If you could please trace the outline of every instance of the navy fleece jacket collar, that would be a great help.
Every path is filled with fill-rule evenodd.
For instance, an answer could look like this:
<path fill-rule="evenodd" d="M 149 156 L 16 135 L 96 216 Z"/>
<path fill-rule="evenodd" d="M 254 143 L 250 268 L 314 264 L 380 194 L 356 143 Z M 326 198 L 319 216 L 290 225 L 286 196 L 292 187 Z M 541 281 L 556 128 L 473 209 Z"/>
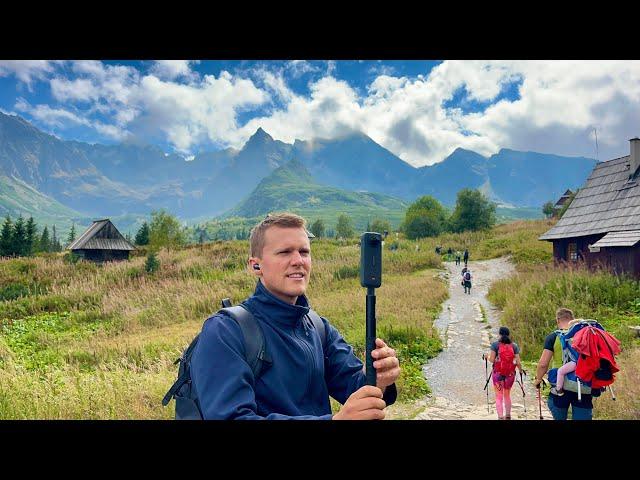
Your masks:
<path fill-rule="evenodd" d="M 283 324 L 294 328 L 309 311 L 310 307 L 306 296 L 302 295 L 298 297 L 295 305 L 289 304 L 281 300 L 268 291 L 259 279 L 254 293 L 255 294 L 242 303 L 254 314 L 265 320 Z"/>

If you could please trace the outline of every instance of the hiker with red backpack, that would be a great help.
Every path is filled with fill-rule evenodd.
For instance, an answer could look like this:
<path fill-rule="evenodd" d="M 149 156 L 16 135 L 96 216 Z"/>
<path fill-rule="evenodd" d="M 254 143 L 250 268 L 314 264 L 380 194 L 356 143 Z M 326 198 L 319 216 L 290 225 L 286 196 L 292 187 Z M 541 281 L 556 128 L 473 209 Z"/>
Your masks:
<path fill-rule="evenodd" d="M 511 420 L 511 408 L 512 404 L 510 394 L 513 385 L 516 377 L 516 366 L 523 374 L 523 370 L 520 359 L 520 350 L 517 344 L 510 339 L 510 332 L 508 328 L 503 326 L 499 330 L 499 340 L 492 343 L 488 359 L 493 365 L 491 379 L 492 379 L 495 392 L 497 416 L 499 420 Z"/>
<path fill-rule="evenodd" d="M 559 308 L 556 313 L 557 329 L 545 338 L 544 348 L 538 364 L 534 385 L 538 390 L 536 396 L 540 396 L 539 386 L 548 370 L 548 379 L 552 387 L 547 402 L 554 420 L 567 420 L 569 407 L 571 407 L 573 420 L 591 420 L 593 415 L 593 397 L 600 396 L 603 391 L 612 384 L 615 379 L 614 374 L 619 370 L 614 357 L 620 352 L 620 342 L 610 334 L 596 320 L 575 319 L 572 311 L 566 308 Z M 575 369 L 569 368 L 563 368 L 567 363 L 575 362 Z M 558 393 L 558 380 L 562 374 L 560 384 L 562 391 Z M 548 369 L 553 361 L 556 368 Z"/>

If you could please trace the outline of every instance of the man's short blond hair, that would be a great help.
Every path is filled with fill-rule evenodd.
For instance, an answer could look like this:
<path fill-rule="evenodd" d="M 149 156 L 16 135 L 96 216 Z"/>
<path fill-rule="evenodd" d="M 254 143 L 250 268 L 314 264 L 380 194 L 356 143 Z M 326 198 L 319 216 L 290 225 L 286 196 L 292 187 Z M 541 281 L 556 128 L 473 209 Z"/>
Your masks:
<path fill-rule="evenodd" d="M 568 321 L 574 320 L 574 316 L 573 311 L 567 308 L 558 308 L 556 312 L 556 319 L 559 320 L 564 319 Z"/>
<path fill-rule="evenodd" d="M 292 213 L 286 212 L 275 214 L 270 214 L 251 230 L 250 237 L 250 256 L 255 257 L 262 257 L 265 240 L 265 233 L 270 227 L 291 228 L 302 228 L 306 230 L 306 221 L 304 218 Z"/>

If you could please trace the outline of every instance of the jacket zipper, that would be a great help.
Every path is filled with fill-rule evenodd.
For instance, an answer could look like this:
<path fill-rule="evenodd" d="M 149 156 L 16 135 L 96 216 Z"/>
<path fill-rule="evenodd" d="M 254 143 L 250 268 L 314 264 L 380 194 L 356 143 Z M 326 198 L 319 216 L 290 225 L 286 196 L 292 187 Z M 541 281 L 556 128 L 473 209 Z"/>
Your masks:
<path fill-rule="evenodd" d="M 306 357 L 308 353 L 311 361 L 312 368 L 310 372 L 308 372 L 307 385 L 305 392 L 305 397 L 309 397 L 310 395 L 312 375 L 315 368 L 315 363 L 312 350 L 310 346 L 306 343 L 305 339 L 300 336 L 297 331 L 297 327 L 293 329 L 300 342 L 303 346 L 303 348 Z M 309 332 L 306 321 L 306 316 L 304 316 L 301 321 L 307 338 L 309 338 Z M 313 408 L 314 412 L 315 414 L 315 408 Z"/>

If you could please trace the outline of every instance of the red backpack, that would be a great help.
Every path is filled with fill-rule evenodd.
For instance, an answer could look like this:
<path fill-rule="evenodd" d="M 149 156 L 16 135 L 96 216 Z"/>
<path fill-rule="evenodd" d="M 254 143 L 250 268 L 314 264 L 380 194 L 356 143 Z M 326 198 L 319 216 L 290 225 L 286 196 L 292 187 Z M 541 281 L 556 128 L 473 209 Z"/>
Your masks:
<path fill-rule="evenodd" d="M 515 354 L 513 344 L 507 344 L 500 342 L 499 344 L 498 355 L 496 360 L 494 364 L 494 372 L 495 372 L 505 377 L 513 375 L 515 372 L 516 366 L 514 362 Z"/>

